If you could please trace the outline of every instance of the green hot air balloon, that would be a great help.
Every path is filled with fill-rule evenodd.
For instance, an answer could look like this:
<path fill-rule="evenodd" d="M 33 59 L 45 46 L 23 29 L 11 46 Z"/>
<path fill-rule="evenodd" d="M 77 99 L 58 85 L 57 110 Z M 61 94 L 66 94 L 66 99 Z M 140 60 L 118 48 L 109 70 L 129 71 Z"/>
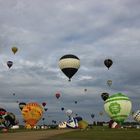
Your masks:
<path fill-rule="evenodd" d="M 105 101 L 104 106 L 105 111 L 109 116 L 111 119 L 120 124 L 122 124 L 124 121 L 129 115 L 131 111 L 132 105 L 132 104 L 129 98 L 125 95 L 121 93 L 116 93 L 118 94 L 115 94 L 111 96 Z"/>

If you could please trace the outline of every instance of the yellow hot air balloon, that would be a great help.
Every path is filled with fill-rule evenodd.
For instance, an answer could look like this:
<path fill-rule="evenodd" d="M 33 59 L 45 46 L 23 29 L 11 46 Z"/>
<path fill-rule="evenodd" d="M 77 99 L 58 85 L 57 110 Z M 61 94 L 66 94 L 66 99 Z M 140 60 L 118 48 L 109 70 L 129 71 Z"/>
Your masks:
<path fill-rule="evenodd" d="M 15 54 L 18 50 L 18 48 L 14 46 L 11 48 L 13 53 Z"/>
<path fill-rule="evenodd" d="M 78 122 L 78 128 L 82 129 L 86 129 L 88 126 L 88 122 L 84 120 L 82 120 Z"/>
<path fill-rule="evenodd" d="M 22 111 L 22 115 L 24 119 L 25 123 L 26 121 L 25 127 L 28 126 L 28 129 L 30 125 L 32 129 L 41 118 L 43 113 L 43 109 L 42 106 L 35 102 L 36 103 L 32 102 L 34 103 L 28 103 L 23 107 Z"/>

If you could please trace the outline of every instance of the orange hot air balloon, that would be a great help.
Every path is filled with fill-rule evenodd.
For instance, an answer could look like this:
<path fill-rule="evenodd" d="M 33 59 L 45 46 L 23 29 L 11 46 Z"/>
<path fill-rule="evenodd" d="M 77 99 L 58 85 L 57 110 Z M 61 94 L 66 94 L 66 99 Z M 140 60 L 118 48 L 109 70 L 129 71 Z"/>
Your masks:
<path fill-rule="evenodd" d="M 11 48 L 11 49 L 14 54 L 18 51 L 18 48 L 14 46 Z"/>
<path fill-rule="evenodd" d="M 22 114 L 23 118 L 26 123 L 25 125 L 29 127 L 29 124 L 31 128 L 33 128 L 41 118 L 43 114 L 43 110 L 42 106 L 35 102 L 31 103 L 28 103 L 24 106 L 22 110 Z"/>

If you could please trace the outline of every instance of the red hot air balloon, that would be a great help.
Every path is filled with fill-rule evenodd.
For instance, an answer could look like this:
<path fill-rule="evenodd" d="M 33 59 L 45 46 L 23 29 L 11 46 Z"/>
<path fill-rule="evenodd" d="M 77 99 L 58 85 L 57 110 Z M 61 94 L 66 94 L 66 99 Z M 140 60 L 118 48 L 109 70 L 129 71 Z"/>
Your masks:
<path fill-rule="evenodd" d="M 60 97 L 60 93 L 56 93 L 55 95 L 58 100 Z"/>
<path fill-rule="evenodd" d="M 43 102 L 42 105 L 44 108 L 46 106 L 46 102 Z"/>

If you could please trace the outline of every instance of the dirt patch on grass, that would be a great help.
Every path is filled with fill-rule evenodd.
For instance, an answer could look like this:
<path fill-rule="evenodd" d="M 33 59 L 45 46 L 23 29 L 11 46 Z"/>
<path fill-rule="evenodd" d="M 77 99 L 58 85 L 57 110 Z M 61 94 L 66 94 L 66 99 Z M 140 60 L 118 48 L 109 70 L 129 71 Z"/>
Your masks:
<path fill-rule="evenodd" d="M 0 139 L 7 140 L 47 140 L 51 137 L 56 135 L 66 133 L 74 130 L 70 129 L 63 129 L 65 130 L 61 129 L 63 130 L 54 130 L 38 131 L 23 132 L 11 133 L 4 133 L 0 134 Z"/>

